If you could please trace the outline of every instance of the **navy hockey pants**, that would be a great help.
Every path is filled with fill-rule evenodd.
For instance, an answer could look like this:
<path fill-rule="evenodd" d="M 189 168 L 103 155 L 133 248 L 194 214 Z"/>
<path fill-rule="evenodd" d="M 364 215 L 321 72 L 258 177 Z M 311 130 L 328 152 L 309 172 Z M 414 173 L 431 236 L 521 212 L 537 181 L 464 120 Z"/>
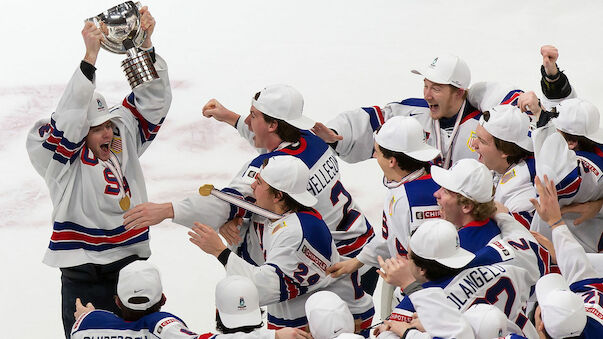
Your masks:
<path fill-rule="evenodd" d="M 69 339 L 74 322 L 75 302 L 76 298 L 80 298 L 83 305 L 91 302 L 95 308 L 110 311 L 120 316 L 121 313 L 114 301 L 114 297 L 116 294 L 117 280 L 119 271 L 128 264 L 141 258 L 134 255 L 106 265 L 88 264 L 65 268 L 61 268 L 61 281 L 62 285 L 61 289 L 62 299 L 62 315 L 65 337 Z"/>

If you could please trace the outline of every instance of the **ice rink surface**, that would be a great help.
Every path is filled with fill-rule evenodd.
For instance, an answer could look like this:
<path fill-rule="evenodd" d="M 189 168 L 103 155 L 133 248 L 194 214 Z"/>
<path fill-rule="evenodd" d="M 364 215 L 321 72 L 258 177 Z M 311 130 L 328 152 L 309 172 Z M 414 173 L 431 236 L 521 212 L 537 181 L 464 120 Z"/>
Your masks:
<path fill-rule="evenodd" d="M 305 98 L 305 115 L 324 123 L 340 112 L 362 106 L 381 105 L 411 97 L 422 97 L 422 78 L 409 72 L 412 68 L 430 63 L 439 53 L 449 52 L 463 57 L 472 70 L 472 81 L 500 81 L 539 93 L 540 45 L 553 44 L 560 49 L 559 67 L 565 71 L 580 96 L 603 108 L 600 90 L 602 45 L 601 1 L 419 1 L 343 1 L 169 1 L 145 0 L 158 23 L 153 39 L 157 52 L 168 61 L 173 89 L 172 108 L 156 140 L 142 158 L 150 201 L 163 202 L 184 198 L 206 182 L 222 188 L 255 151 L 238 137 L 233 128 L 202 117 L 200 108 L 212 97 L 242 115 L 249 111 L 251 95 L 270 83 L 288 83 L 299 89 Z M 29 162 L 25 146 L 26 132 L 36 120 L 48 117 L 58 103 L 62 90 L 85 53 L 81 32 L 83 20 L 119 3 L 115 1 L 33 1 L 4 1 L 0 15 L 2 70 L 0 74 L 0 123 L 2 127 L 0 149 L 0 255 L 2 266 L 0 277 L 0 319 L 5 319 L 0 338 L 62 338 L 59 270 L 40 263 L 51 233 L 51 204 L 46 186 Z M 215 258 L 206 255 L 189 242 L 186 228 L 167 221 L 151 228 L 152 261 L 161 269 L 167 303 L 162 309 L 180 316 L 198 334 L 214 329 L 214 285 L 225 273 Z M 343 181 L 375 226 L 379 227 L 384 189 L 376 162 L 369 161 L 357 165 L 341 164 Z M 124 57 L 101 50 L 97 64 L 97 88 L 111 104 L 120 102 L 130 90 L 119 66 Z"/>

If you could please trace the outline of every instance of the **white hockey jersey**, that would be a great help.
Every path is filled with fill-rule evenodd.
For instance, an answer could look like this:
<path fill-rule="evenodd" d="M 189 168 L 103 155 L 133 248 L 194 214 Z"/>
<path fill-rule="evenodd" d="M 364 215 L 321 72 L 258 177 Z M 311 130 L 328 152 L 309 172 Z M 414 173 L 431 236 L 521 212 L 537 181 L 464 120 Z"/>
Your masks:
<path fill-rule="evenodd" d="M 260 239 L 260 243 L 265 259 L 256 266 L 251 264 L 232 252 L 228 258 L 226 269 L 228 275 L 242 275 L 251 279 L 258 288 L 261 306 L 267 305 L 269 329 L 279 329 L 285 327 L 301 328 L 307 325 L 307 319 L 305 315 L 305 302 L 312 293 L 321 290 L 328 290 L 335 293 L 346 302 L 356 322 L 362 323 L 362 328 L 366 329 L 370 326 L 374 312 L 372 298 L 361 289 L 357 273 L 335 279 L 325 273 L 327 268 L 340 261 L 340 256 L 334 244 L 329 230 L 316 211 L 305 211 L 287 215 L 280 219 L 269 224 L 256 223 L 251 231 Z"/>
<path fill-rule="evenodd" d="M 78 67 L 67 86 L 56 110 L 49 119 L 37 121 L 27 136 L 27 150 L 33 166 L 46 182 L 54 208 L 52 216 L 53 231 L 48 249 L 44 257 L 44 263 L 56 267 L 70 267 L 87 263 L 107 264 L 131 255 L 137 255 L 144 258 L 150 256 L 148 228 L 126 231 L 123 225 L 123 211 L 120 207 L 120 182 L 124 183 L 122 189 L 129 197 L 133 206 L 147 201 L 147 194 L 139 158 L 155 137 L 170 107 L 171 95 L 166 62 L 157 55 L 156 68 L 160 78 L 140 85 L 121 104 L 109 109 L 120 116 L 111 120 L 114 125 L 114 138 L 110 146 L 121 165 L 124 180 L 119 180 L 113 172 L 86 147 L 85 140 L 88 133 L 87 111 L 96 85 L 89 80 Z"/>
<path fill-rule="evenodd" d="M 537 338 L 536 330 L 528 319 L 524 311 L 530 292 L 530 287 L 527 277 L 528 273 L 525 269 L 512 265 L 495 264 L 469 268 L 464 270 L 454 277 L 437 281 L 431 281 L 423 284 L 423 288 L 436 287 L 443 288 L 448 303 L 462 312 L 466 311 L 469 307 L 476 303 L 488 303 L 497 307 L 506 314 L 509 321 L 507 328 L 517 333 L 521 331 L 529 338 Z M 411 322 L 415 308 L 410 298 L 405 297 L 389 316 L 391 320 Z"/>
<path fill-rule="evenodd" d="M 537 199 L 536 190 L 533 183 L 536 174 L 534 157 L 531 157 L 511 166 L 503 175 L 496 175 L 496 188 L 494 200 L 503 204 L 515 218 L 524 226 L 529 229 L 535 210 L 529 199 Z"/>
<path fill-rule="evenodd" d="M 72 339 L 105 338 L 152 338 L 171 339 L 197 339 L 199 336 L 187 328 L 185 323 L 179 318 L 167 312 L 156 312 L 143 317 L 137 321 L 126 321 L 114 314 L 110 312 L 102 310 L 95 310 L 79 317 L 74 324 L 72 329 L 71 336 Z"/>
<path fill-rule="evenodd" d="M 473 330 L 468 322 L 457 308 L 446 301 L 446 295 L 441 287 L 430 287 L 412 293 L 409 297 L 416 309 L 417 315 L 426 332 L 421 332 L 415 329 L 408 332 L 405 338 L 412 339 L 450 338 L 465 339 L 474 339 Z M 376 339 L 396 339 L 401 337 L 391 332 L 383 332 Z"/>
<path fill-rule="evenodd" d="M 603 190 L 599 190 L 600 170 L 594 167 L 588 167 L 585 162 L 578 158 L 575 152 L 568 149 L 567 143 L 561 134 L 557 133 L 553 123 L 549 124 L 534 131 L 532 138 L 534 143 L 537 174 L 541 177 L 547 174 L 550 179 L 554 179 L 561 173 L 570 173 L 561 178 L 555 180 L 559 203 L 563 206 L 601 199 L 603 194 Z M 598 253 L 603 252 L 603 216 L 600 214 L 594 218 L 586 221 L 577 227 L 572 223 L 579 215 L 573 214 L 563 214 L 563 219 L 567 224 L 570 231 L 588 253 Z M 531 229 L 540 233 L 550 240 L 552 236 L 550 226 L 540 218 L 536 213 L 531 225 Z M 592 166 L 597 165 L 593 161 Z"/>
<path fill-rule="evenodd" d="M 441 151 L 441 158 L 435 160 L 436 164 L 446 168 L 460 159 L 470 158 L 477 159 L 478 155 L 471 147 L 471 141 L 474 136 L 474 132 L 482 113 L 466 99 L 458 114 L 454 118 L 435 120 L 431 119 L 427 102 L 423 99 L 415 98 L 411 98 L 398 102 L 389 103 L 383 107 L 375 106 L 362 108 L 341 113 L 334 119 L 327 123 L 328 127 L 334 130 L 344 138 L 337 143 L 336 151 L 343 160 L 353 163 L 372 158 L 374 143 L 373 134 L 385 121 L 394 116 L 411 116 L 417 119 L 426 133 L 426 142 L 430 145 L 437 148 Z M 496 98 L 498 104 L 514 104 L 521 91 L 517 90 L 510 90 L 502 99 Z M 458 121 L 458 128 L 453 128 Z"/>
<path fill-rule="evenodd" d="M 552 239 L 561 273 L 569 284 L 570 290 L 577 294 L 584 299 L 584 306 L 586 310 L 587 318 L 587 323 L 582 334 L 585 338 L 600 338 L 603 333 L 603 278 L 589 263 L 583 248 L 576 240 L 571 233 L 567 225 L 563 225 L 555 228 L 552 232 L 553 237 Z"/>
<path fill-rule="evenodd" d="M 156 312 L 143 317 L 136 321 L 126 321 L 111 312 L 100 310 L 96 310 L 85 314 L 77 319 L 72 329 L 71 338 L 76 339 L 107 338 L 147 338 L 170 339 L 235 339 L 239 338 L 252 339 L 275 339 L 275 331 L 262 328 L 257 329 L 249 333 L 240 332 L 229 334 L 222 334 L 210 333 L 198 334 L 188 329 L 185 323 L 178 317 L 166 312 Z"/>
<path fill-rule="evenodd" d="M 408 240 L 413 231 L 426 220 L 440 217 L 440 209 L 433 194 L 440 188 L 433 180 L 430 175 L 425 173 L 425 170 L 421 169 L 410 174 L 398 182 L 387 182 L 384 177 L 384 185 L 389 189 L 384 203 L 382 228 L 381 237 L 377 236 L 370 241 L 356 257 L 361 263 L 379 267 L 377 256 L 385 258 L 396 257 L 396 255 L 407 256 Z"/>
<path fill-rule="evenodd" d="M 310 170 L 310 178 L 308 182 L 307 190 L 317 198 L 318 202 L 314 207 L 320 214 L 331 231 L 335 243 L 340 254 L 349 257 L 355 257 L 369 240 L 374 237 L 373 229 L 341 182 L 338 163 L 335 154 L 326 143 L 309 131 L 303 130 L 300 141 L 296 143 L 283 142 L 273 151 L 259 155 L 246 164 L 223 191 L 238 195 L 249 201 L 255 201 L 251 187 L 265 160 L 275 156 L 288 155 L 295 156 L 304 162 Z M 174 216 L 173 221 L 190 228 L 195 221 L 200 221 L 217 229 L 227 221 L 236 216 L 244 216 L 246 211 L 222 201 L 212 196 L 193 196 L 178 202 L 173 202 Z M 251 239 L 246 243 L 242 243 L 243 250 L 252 253 L 257 247 L 257 239 Z M 238 130 L 247 140 L 253 140 L 249 130 L 240 126 L 245 124 L 238 123 Z M 262 222 L 257 218 L 254 222 Z M 244 227 L 241 234 L 245 234 Z"/>

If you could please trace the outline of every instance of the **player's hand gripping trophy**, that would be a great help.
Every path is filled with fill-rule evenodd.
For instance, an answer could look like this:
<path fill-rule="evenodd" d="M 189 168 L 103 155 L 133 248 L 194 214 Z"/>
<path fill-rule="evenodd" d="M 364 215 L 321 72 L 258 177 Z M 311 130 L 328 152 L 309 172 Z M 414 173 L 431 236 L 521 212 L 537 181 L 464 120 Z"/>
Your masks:
<path fill-rule="evenodd" d="M 139 11 L 141 4 L 138 2 L 127 1 L 86 20 L 94 23 L 101 31 L 103 35 L 103 39 L 101 45 L 105 50 L 119 54 L 127 54 L 128 56 L 121 64 L 124 71 L 132 89 L 143 83 L 158 78 L 158 76 L 148 51 L 139 49 L 147 37 L 147 33 L 141 25 L 141 15 Z"/>

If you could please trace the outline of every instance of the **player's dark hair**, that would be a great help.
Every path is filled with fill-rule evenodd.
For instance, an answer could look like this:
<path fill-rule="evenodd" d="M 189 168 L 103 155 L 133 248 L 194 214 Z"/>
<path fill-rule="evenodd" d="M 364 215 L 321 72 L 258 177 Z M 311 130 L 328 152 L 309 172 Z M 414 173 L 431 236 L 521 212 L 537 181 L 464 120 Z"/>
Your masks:
<path fill-rule="evenodd" d="M 263 322 L 261 322 L 257 325 L 253 326 L 243 326 L 235 328 L 229 328 L 225 326 L 221 320 L 220 316 L 218 311 L 216 310 L 216 330 L 224 334 L 230 334 L 240 332 L 246 333 L 250 333 L 254 331 L 255 329 L 262 328 L 263 326 Z M 262 315 L 264 311 L 262 310 Z"/>
<path fill-rule="evenodd" d="M 510 165 L 519 163 L 520 161 L 532 156 L 533 156 L 533 152 L 530 152 L 522 148 L 517 144 L 500 139 L 492 135 L 496 149 L 507 155 L 506 161 Z M 483 117 L 485 121 L 488 121 L 490 117 L 490 113 L 491 112 L 487 111 L 483 113 Z"/>
<path fill-rule="evenodd" d="M 120 301 L 120 305 L 118 305 L 122 313 L 121 316 L 124 320 L 129 321 L 136 321 L 147 315 L 160 311 L 161 307 L 165 304 L 166 299 L 164 295 L 162 295 L 161 299 L 155 304 L 145 310 L 135 310 L 131 309 L 126 306 Z M 141 304 L 149 301 L 148 297 L 132 297 L 127 301 L 132 304 Z"/>
<path fill-rule="evenodd" d="M 400 169 L 409 172 L 413 172 L 422 168 L 425 169 L 428 174 L 431 166 L 429 162 L 424 162 L 413 158 L 401 152 L 392 151 L 385 148 L 379 145 L 377 145 L 379 149 L 385 158 L 389 159 L 393 157 L 396 159 L 397 165 Z"/>
<path fill-rule="evenodd" d="M 475 201 L 460 194 L 456 193 L 458 198 L 457 199 L 458 206 L 463 205 L 468 205 L 472 206 L 471 215 L 474 220 L 479 221 L 485 220 L 491 217 L 496 211 L 496 206 L 494 200 L 484 203 L 480 203 Z M 495 189 L 493 186 L 493 195 Z"/>
<path fill-rule="evenodd" d="M 597 148 L 597 143 L 583 136 L 580 136 L 571 134 L 561 131 L 560 131 L 565 140 L 569 142 L 571 141 L 577 143 L 577 148 L 574 149 L 574 151 L 581 151 L 595 153 L 595 152 Z"/>
<path fill-rule="evenodd" d="M 463 270 L 463 268 L 451 268 L 444 265 L 434 260 L 428 259 L 423 258 L 417 255 L 412 251 L 410 251 L 410 257 L 413 261 L 415 265 L 425 271 L 425 277 L 430 281 L 434 281 L 455 276 Z"/>
<path fill-rule="evenodd" d="M 275 132 L 280 138 L 282 140 L 286 142 L 298 142 L 301 137 L 301 130 L 291 125 L 283 120 L 272 117 L 262 112 L 263 117 L 265 122 L 268 123 L 277 122 L 277 128 Z M 261 92 L 257 92 L 254 96 L 254 100 L 258 100 Z"/>
<path fill-rule="evenodd" d="M 296 212 L 305 211 L 310 211 L 313 209 L 300 203 L 294 199 L 288 194 L 277 189 L 269 185 L 269 191 L 272 195 L 276 195 L 281 194 L 281 200 L 283 203 L 286 211 Z M 263 166 L 266 166 L 269 160 L 270 159 L 264 159 Z"/>

